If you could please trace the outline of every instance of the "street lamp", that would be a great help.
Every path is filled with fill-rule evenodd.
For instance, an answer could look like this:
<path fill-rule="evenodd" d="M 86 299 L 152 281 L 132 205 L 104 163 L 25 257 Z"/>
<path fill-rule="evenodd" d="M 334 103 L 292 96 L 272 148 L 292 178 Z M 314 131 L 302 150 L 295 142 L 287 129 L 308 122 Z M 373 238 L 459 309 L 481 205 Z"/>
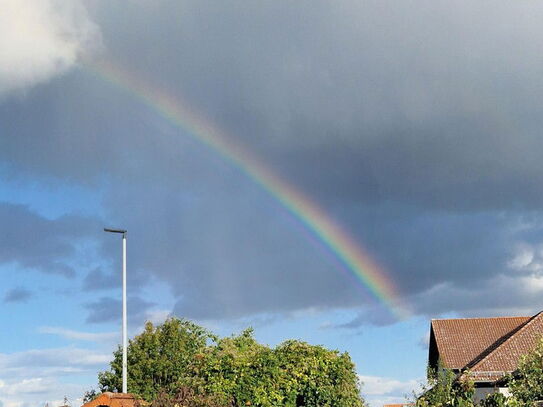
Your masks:
<path fill-rule="evenodd" d="M 123 345 L 122 362 L 122 393 L 127 393 L 127 317 L 126 294 L 126 240 L 127 230 L 104 228 L 104 232 L 117 233 L 122 234 L 122 341 Z"/>

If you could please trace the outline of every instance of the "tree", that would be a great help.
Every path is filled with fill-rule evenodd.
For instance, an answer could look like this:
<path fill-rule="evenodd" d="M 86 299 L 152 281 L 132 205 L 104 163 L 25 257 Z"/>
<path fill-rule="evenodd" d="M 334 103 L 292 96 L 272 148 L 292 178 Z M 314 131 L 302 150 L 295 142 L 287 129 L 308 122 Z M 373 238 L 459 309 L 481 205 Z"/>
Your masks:
<path fill-rule="evenodd" d="M 178 405 L 216 407 L 214 406 L 303 407 L 363 407 L 364 403 L 360 395 L 359 383 L 354 366 L 348 354 L 292 340 L 273 348 L 260 344 L 255 340 L 251 328 L 238 335 L 219 339 L 204 329 L 188 321 L 171 318 L 157 328 L 148 323 L 144 331 L 130 342 L 128 350 L 129 372 L 128 390 L 157 406 Z M 100 390 L 119 390 L 121 383 L 121 350 L 115 351 L 110 370 L 99 374 Z"/>
<path fill-rule="evenodd" d="M 277 363 L 271 349 L 258 343 L 252 336 L 252 329 L 244 330 L 239 336 L 219 339 L 213 346 L 207 347 L 205 351 L 195 362 L 192 366 L 190 385 L 208 394 L 212 394 L 224 403 L 232 402 L 236 405 L 244 405 L 248 402 L 257 405 L 274 405 L 282 399 L 282 395 L 277 392 L 273 383 L 273 378 L 277 377 L 276 367 Z"/>
<path fill-rule="evenodd" d="M 202 354 L 208 342 L 216 338 L 205 329 L 189 321 L 171 318 L 155 328 L 151 322 L 146 323 L 144 332 L 129 341 L 127 356 L 128 364 L 128 391 L 138 395 L 149 402 L 156 397 L 159 391 L 164 391 L 169 394 L 175 394 L 178 388 L 186 382 L 186 375 L 197 354 Z M 98 379 L 100 391 L 122 391 L 122 350 L 120 346 L 114 353 L 114 358 L 110 365 L 110 370 L 99 373 Z"/>
<path fill-rule="evenodd" d="M 422 394 L 416 398 L 416 407 L 473 407 L 474 384 L 469 378 L 469 374 L 465 374 L 462 379 L 458 380 L 456 374 L 450 370 L 439 366 L 435 369 L 429 369 L 427 376 L 427 383 L 423 388 Z"/>
<path fill-rule="evenodd" d="M 543 340 L 540 340 L 534 350 L 520 359 L 518 369 L 509 377 L 509 389 L 514 398 L 522 405 L 527 405 L 539 400 L 543 400 Z"/>
<path fill-rule="evenodd" d="M 362 407 L 363 402 L 360 396 L 358 379 L 352 362 L 348 354 L 328 350 L 323 347 L 292 340 L 284 343 L 273 349 L 260 344 L 254 339 L 252 330 L 248 329 L 237 336 L 220 339 L 215 346 L 208 347 L 205 354 L 195 366 L 194 375 L 195 380 L 191 385 L 204 389 L 205 393 L 217 395 L 224 404 L 232 400 L 237 406 L 250 405 L 272 407 L 276 406 L 293 407 L 299 406 L 318 407 Z"/>
<path fill-rule="evenodd" d="M 224 404 L 219 401 L 217 397 L 206 395 L 198 394 L 192 389 L 188 387 L 183 387 L 178 390 L 176 395 L 172 396 L 164 392 L 160 392 L 152 403 L 150 407 L 231 407 L 231 403 L 227 404 Z"/>
<path fill-rule="evenodd" d="M 479 406 L 484 407 L 506 407 L 508 406 L 513 407 L 517 405 L 512 398 L 508 398 L 503 394 L 499 392 L 494 392 L 489 394 L 483 399 L 479 402 Z"/>
<path fill-rule="evenodd" d="M 360 395 L 360 384 L 355 371 L 355 367 L 348 354 L 328 350 L 321 346 L 310 345 L 304 342 L 290 340 L 280 345 L 276 350 L 282 380 L 280 382 L 283 387 L 282 391 L 286 397 L 285 405 L 300 406 L 360 407 L 364 405 Z"/>
<path fill-rule="evenodd" d="M 86 403 L 91 401 L 97 398 L 99 395 L 100 393 L 95 389 L 93 388 L 85 392 L 82 398 L 83 403 Z"/>

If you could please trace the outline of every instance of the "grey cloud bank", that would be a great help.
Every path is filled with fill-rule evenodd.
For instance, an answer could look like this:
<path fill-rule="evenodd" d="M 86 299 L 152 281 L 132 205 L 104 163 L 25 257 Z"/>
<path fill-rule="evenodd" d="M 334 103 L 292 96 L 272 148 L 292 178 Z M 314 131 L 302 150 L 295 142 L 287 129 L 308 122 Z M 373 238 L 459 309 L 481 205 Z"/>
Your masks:
<path fill-rule="evenodd" d="M 74 277 L 76 273 L 69 261 L 77 252 L 77 243 L 84 239 L 91 239 L 96 237 L 95 231 L 98 225 L 94 219 L 75 215 L 69 215 L 53 220 L 47 219 L 31 211 L 25 206 L 0 202 L 0 220 L 3 230 L 0 236 L 0 264 L 14 263 L 24 268 L 37 270 L 46 273 L 59 274 L 68 277 Z"/>
<path fill-rule="evenodd" d="M 96 2 L 89 4 L 88 16 L 101 30 L 104 46 L 101 58 L 112 59 L 172 95 L 184 99 L 295 186 L 311 196 L 352 233 L 385 268 L 417 313 L 519 312 L 543 306 L 536 295 L 527 298 L 523 278 L 539 279 L 539 270 L 511 268 L 510 262 L 519 243 L 535 245 L 541 242 L 542 160 L 540 73 L 543 67 L 540 55 L 543 6 L 537 3 L 413 1 L 393 5 L 377 1 L 298 1 L 226 2 L 165 0 L 150 3 Z M 12 135 L 0 138 L 0 159 L 12 173 L 50 177 L 90 186 L 104 193 L 105 219 L 130 229 L 131 268 L 142 283 L 147 275 L 167 283 L 178 300 L 175 313 L 198 319 L 235 318 L 260 313 L 281 313 L 302 309 L 361 308 L 361 318 L 349 325 L 371 322 L 376 300 L 338 271 L 326 252 L 274 200 L 221 157 L 162 119 L 131 95 L 101 80 L 86 69 L 75 70 L 60 80 L 33 90 L 25 104 L 11 99 L 0 105 L 0 133 Z M 53 260 L 69 256 L 71 249 L 64 239 L 71 227 L 58 226 L 61 238 L 48 240 L 21 261 L 25 267 L 39 267 L 68 275 L 74 272 Z M 5 219 L 28 219 L 36 229 L 80 221 L 76 217 L 52 223 L 37 219 L 22 208 L 1 205 Z M 89 306 L 88 322 L 102 322 L 113 300 L 105 298 Z M 87 275 L 84 288 L 98 288 L 108 272 L 97 269 Z M 0 255 L 0 259 L 19 259 L 20 246 L 10 240 L 13 250 Z M 519 287 L 506 297 L 489 294 L 504 291 L 504 280 Z M 43 262 L 40 253 L 56 253 Z M 473 286 L 488 294 L 483 300 Z"/>
<path fill-rule="evenodd" d="M 4 303 L 12 303 L 25 302 L 29 300 L 32 296 L 34 294 L 29 290 L 26 289 L 22 287 L 17 287 L 7 291 L 4 296 Z"/>
<path fill-rule="evenodd" d="M 89 323 L 97 323 L 121 320 L 121 301 L 110 297 L 103 297 L 93 302 L 88 303 L 85 306 L 89 311 L 86 321 Z M 155 304 L 134 296 L 130 296 L 127 300 L 127 305 L 130 309 L 130 322 L 139 323 L 147 318 L 148 315 L 146 313 L 147 309 Z"/>

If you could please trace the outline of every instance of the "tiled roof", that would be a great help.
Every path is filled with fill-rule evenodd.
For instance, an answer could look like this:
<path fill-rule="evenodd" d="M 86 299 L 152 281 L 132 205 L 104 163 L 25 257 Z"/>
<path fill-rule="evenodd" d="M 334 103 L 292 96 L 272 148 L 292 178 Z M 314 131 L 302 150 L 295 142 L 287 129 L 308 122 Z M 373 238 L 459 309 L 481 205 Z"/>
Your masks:
<path fill-rule="evenodd" d="M 95 399 L 83 405 L 82 407 L 95 407 L 99 406 L 120 407 L 136 407 L 138 403 L 134 396 L 129 393 L 119 393 L 105 392 Z"/>
<path fill-rule="evenodd" d="M 516 370 L 520 358 L 535 348 L 537 341 L 541 339 L 543 332 L 543 313 L 538 313 L 511 335 L 506 338 L 488 352 L 482 355 L 482 357 L 475 361 L 468 367 L 471 372 L 471 376 L 474 380 L 483 379 L 490 374 L 498 377 L 499 372 L 511 372 Z"/>
<path fill-rule="evenodd" d="M 445 368 L 454 369 L 463 369 L 489 352 L 529 321 L 531 317 L 498 317 L 496 318 L 445 319 L 439 320 L 432 320 L 431 327 L 434 335 L 441 362 Z"/>

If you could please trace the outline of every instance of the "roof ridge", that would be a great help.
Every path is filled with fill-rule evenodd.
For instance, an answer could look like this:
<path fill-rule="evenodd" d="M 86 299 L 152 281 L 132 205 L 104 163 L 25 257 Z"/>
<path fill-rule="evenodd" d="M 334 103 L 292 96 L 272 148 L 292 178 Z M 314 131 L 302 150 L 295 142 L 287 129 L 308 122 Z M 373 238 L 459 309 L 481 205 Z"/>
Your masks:
<path fill-rule="evenodd" d="M 535 316 L 502 316 L 500 317 L 479 317 L 459 318 L 439 318 L 431 319 L 432 323 L 434 321 L 447 321 L 468 320 L 482 320 L 487 319 L 485 320 L 496 319 L 505 319 L 522 318 L 526 318 L 530 319 L 534 317 Z"/>
<path fill-rule="evenodd" d="M 536 320 L 543 315 L 543 311 L 540 311 L 523 324 L 517 329 L 515 330 L 501 342 L 492 348 L 493 349 L 483 357 L 477 360 L 475 360 L 466 366 L 469 369 L 474 368 L 485 361 L 499 350 L 503 346 L 504 346 L 518 334 L 523 331 Z"/>

